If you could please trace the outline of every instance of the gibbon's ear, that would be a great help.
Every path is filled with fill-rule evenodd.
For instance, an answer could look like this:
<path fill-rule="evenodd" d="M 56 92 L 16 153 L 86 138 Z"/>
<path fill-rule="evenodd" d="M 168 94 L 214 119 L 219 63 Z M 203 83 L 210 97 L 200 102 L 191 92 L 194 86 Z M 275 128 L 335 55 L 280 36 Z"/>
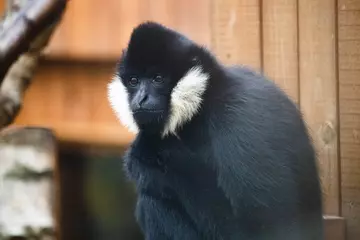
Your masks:
<path fill-rule="evenodd" d="M 201 65 L 201 62 L 199 57 L 197 56 L 193 56 L 191 60 L 193 65 Z"/>

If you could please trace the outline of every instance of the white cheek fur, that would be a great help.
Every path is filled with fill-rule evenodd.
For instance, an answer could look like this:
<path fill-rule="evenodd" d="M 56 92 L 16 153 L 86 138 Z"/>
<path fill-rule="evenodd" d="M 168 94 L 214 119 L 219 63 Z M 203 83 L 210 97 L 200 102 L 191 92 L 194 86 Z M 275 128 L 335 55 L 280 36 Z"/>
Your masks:
<path fill-rule="evenodd" d="M 163 133 L 163 137 L 169 134 L 176 134 L 176 130 L 191 119 L 199 110 L 201 106 L 203 93 L 205 92 L 207 85 L 209 76 L 203 72 L 201 66 L 196 66 L 191 68 L 177 84 L 174 88 L 171 95 L 171 104 L 170 115 L 164 129 Z"/>
<path fill-rule="evenodd" d="M 162 134 L 163 137 L 172 134 L 176 135 L 176 131 L 193 117 L 199 110 L 203 101 L 202 97 L 206 89 L 209 76 L 203 72 L 200 66 L 192 67 L 177 84 L 174 88 L 171 94 L 170 113 Z M 123 84 L 119 76 L 115 76 L 112 81 L 108 85 L 108 98 L 110 105 L 120 122 L 128 128 L 133 133 L 137 134 L 139 130 L 137 125 L 133 117 L 133 114 L 130 108 L 127 89 Z"/>
<path fill-rule="evenodd" d="M 112 109 L 114 112 L 116 116 L 124 126 L 128 128 L 130 132 L 137 134 L 139 130 L 137 125 L 133 117 L 133 114 L 130 108 L 129 102 L 128 99 L 128 93 L 126 88 L 123 84 L 119 76 L 114 76 L 112 80 L 108 85 L 108 100 Z"/>

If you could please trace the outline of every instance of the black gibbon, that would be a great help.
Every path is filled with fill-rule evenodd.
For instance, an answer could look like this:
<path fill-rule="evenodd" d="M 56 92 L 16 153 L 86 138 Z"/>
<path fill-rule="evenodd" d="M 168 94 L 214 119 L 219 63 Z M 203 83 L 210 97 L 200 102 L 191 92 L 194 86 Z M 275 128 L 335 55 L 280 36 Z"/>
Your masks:
<path fill-rule="evenodd" d="M 129 42 L 118 63 L 115 77 L 108 86 L 108 97 L 114 111 L 123 124 L 137 135 L 124 157 L 124 164 L 128 178 L 135 183 L 138 196 L 135 214 L 146 240 L 320 240 L 323 236 L 321 194 L 314 149 L 300 111 L 284 92 L 264 76 L 242 66 L 224 66 L 204 47 L 197 44 L 182 34 L 155 22 L 144 22 L 133 30 Z"/>

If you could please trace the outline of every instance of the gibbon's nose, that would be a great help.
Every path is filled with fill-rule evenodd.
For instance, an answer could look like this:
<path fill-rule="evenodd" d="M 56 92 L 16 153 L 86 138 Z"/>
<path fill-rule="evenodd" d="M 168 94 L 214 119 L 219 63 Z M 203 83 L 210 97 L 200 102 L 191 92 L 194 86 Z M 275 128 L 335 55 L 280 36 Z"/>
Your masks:
<path fill-rule="evenodd" d="M 148 103 L 149 99 L 149 96 L 145 88 L 144 87 L 140 87 L 140 88 L 134 97 L 132 103 L 133 110 L 137 110 L 147 108 Z"/>
<path fill-rule="evenodd" d="M 146 94 L 142 94 L 142 97 L 141 95 L 138 103 L 138 106 L 139 104 L 140 108 L 143 108 L 144 102 L 145 104 L 148 99 L 148 95 Z"/>

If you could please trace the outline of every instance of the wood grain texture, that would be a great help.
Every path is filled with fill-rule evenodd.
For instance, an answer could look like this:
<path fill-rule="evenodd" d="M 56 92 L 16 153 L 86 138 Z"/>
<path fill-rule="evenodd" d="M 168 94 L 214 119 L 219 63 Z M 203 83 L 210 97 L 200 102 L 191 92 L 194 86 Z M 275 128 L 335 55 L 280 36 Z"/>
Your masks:
<path fill-rule="evenodd" d="M 341 155 L 341 183 L 342 205 L 342 214 L 346 220 L 347 224 L 347 240 L 356 240 L 360 238 L 360 64 L 360 9 L 360 1 L 352 0 L 338 0 L 338 10 L 339 18 L 338 22 L 339 32 L 339 87 L 340 109 L 340 133 Z"/>
<path fill-rule="evenodd" d="M 212 48 L 217 56 L 223 61 L 228 64 L 242 64 L 247 65 L 258 70 L 262 70 L 262 50 L 261 43 L 260 0 L 226 0 L 222 1 L 218 0 L 211 0 L 212 4 L 212 14 L 211 18 L 212 24 Z"/>
<path fill-rule="evenodd" d="M 356 40 L 360 38 L 360 25 L 356 26 L 339 26 L 339 40 Z"/>
<path fill-rule="evenodd" d="M 142 21 L 153 20 L 157 21 L 182 32 L 188 35 L 196 41 L 205 45 L 210 45 L 210 2 L 207 0 L 201 0 L 193 1 L 187 0 L 183 1 L 171 0 L 136 0 L 132 1 L 122 0 L 107 0 L 105 5 L 101 0 L 87 0 L 85 1 L 70 1 L 62 22 L 55 34 L 53 39 L 49 47 L 47 55 L 50 58 L 91 59 L 117 59 L 126 45 L 133 28 Z"/>
<path fill-rule="evenodd" d="M 299 97 L 298 59 L 298 17 L 297 0 L 267 0 L 262 2 L 263 49 L 263 61 L 264 73 L 277 83 L 282 88 L 298 103 Z"/>
<path fill-rule="evenodd" d="M 360 21 L 360 18 L 359 11 L 353 10 L 339 10 L 338 13 L 338 22 L 340 26 L 358 26 Z M 338 3 L 341 5 L 341 2 Z"/>
<path fill-rule="evenodd" d="M 24 99 L 24 107 L 15 121 L 15 125 L 30 125 L 47 127 L 53 129 L 59 139 L 69 141 L 98 144 L 107 144 L 126 145 L 131 141 L 133 137 L 117 120 L 109 106 L 107 99 L 107 84 L 111 79 L 114 69 L 114 63 L 105 64 L 95 63 L 90 63 L 86 64 L 82 63 L 49 63 L 41 66 L 35 78 Z"/>
<path fill-rule="evenodd" d="M 358 0 L 339 0 L 338 9 L 343 10 L 341 11 L 352 10 L 360 10 L 360 1 Z"/>
<path fill-rule="evenodd" d="M 300 105 L 311 131 L 317 150 L 324 197 L 324 214 L 339 215 L 340 211 L 339 176 L 338 135 L 338 118 L 337 75 L 336 32 L 336 0 L 301 0 L 299 3 L 299 46 L 300 60 L 299 64 L 300 78 Z"/>

